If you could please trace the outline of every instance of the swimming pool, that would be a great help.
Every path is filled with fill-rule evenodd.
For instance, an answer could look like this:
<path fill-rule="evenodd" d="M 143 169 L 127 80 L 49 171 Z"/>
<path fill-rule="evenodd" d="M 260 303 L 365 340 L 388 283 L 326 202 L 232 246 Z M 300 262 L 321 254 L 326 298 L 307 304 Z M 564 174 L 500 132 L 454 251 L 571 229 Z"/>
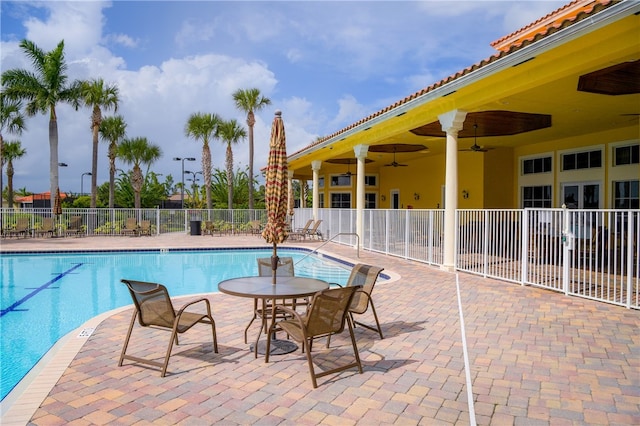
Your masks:
<path fill-rule="evenodd" d="M 172 296 L 216 292 L 218 282 L 233 277 L 257 275 L 257 257 L 271 257 L 271 249 L 220 249 L 203 251 L 195 250 L 24 254 L 1 254 L 0 259 L 0 285 L 1 374 L 0 401 L 7 395 L 59 339 L 96 315 L 132 303 L 125 286 L 119 282 L 121 278 L 164 283 Z M 351 267 L 326 257 L 308 256 L 306 251 L 281 249 L 278 255 L 294 257 L 296 275 L 321 278 L 331 282 L 346 283 Z"/>

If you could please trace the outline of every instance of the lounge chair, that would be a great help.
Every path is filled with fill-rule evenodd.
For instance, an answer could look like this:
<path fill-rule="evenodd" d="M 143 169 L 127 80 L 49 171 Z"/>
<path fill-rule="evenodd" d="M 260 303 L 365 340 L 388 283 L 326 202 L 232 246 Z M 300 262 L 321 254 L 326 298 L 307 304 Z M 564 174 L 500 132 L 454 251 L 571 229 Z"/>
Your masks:
<path fill-rule="evenodd" d="M 182 306 L 179 310 L 175 310 L 165 286 L 160 284 L 122 279 L 122 281 L 128 288 L 134 303 L 135 308 L 125 340 L 118 366 L 122 366 L 124 359 L 155 366 L 161 368 L 161 377 L 165 377 L 173 343 L 178 344 L 178 334 L 182 334 L 198 323 L 208 324 L 212 327 L 214 353 L 218 353 L 217 338 L 215 324 L 211 313 L 210 302 L 205 298 L 194 300 Z M 171 335 L 163 363 L 126 354 L 127 349 L 136 319 L 138 319 L 140 326 L 158 328 L 171 331 Z M 190 307 L 198 303 L 204 303 L 206 313 L 185 311 Z"/>
<path fill-rule="evenodd" d="M 294 276 L 294 265 L 292 257 L 281 257 L 279 260 L 279 264 L 276 273 L 277 276 Z M 257 258 L 258 270 L 258 276 L 272 276 L 272 271 L 271 258 Z M 258 305 L 258 299 L 254 299 L 253 317 L 252 318 L 244 330 L 244 339 L 247 344 L 247 338 L 248 330 L 256 318 L 263 319 L 263 310 Z M 270 304 L 264 308 L 269 312 L 265 314 L 270 316 L 271 308 Z"/>
<path fill-rule="evenodd" d="M 128 235 L 137 236 L 139 232 L 139 227 L 136 218 L 127 218 L 125 225 L 125 227 L 121 229 L 120 234 L 124 235 Z"/>
<path fill-rule="evenodd" d="M 279 330 L 285 331 L 291 338 L 302 345 L 302 349 L 306 354 L 313 388 L 317 388 L 317 378 L 354 367 L 362 374 L 362 368 L 351 321 L 348 315 L 348 310 L 357 289 L 356 287 L 345 287 L 343 288 L 332 288 L 320 291 L 314 295 L 308 313 L 303 315 L 288 307 L 276 305 L 276 313 L 291 315 L 292 318 L 276 322 L 270 326 L 266 346 L 265 361 L 269 362 L 270 343 L 272 334 Z M 355 358 L 353 362 L 315 373 L 312 356 L 312 348 L 313 340 L 318 337 L 329 336 L 343 331 L 347 322 Z"/>
<path fill-rule="evenodd" d="M 65 235 L 70 236 L 68 235 L 82 236 L 84 233 L 84 229 L 82 223 L 82 217 L 80 216 L 74 216 L 72 217 L 71 217 L 69 225 L 65 232 Z"/>
<path fill-rule="evenodd" d="M 354 287 L 357 289 L 352 302 L 349 308 L 349 313 L 354 325 L 359 325 L 373 331 L 377 331 L 382 340 L 383 336 L 371 294 L 377 279 L 380 273 L 384 268 L 363 264 L 357 264 L 353 267 L 347 282 L 346 287 Z M 376 323 L 375 327 L 358 322 L 353 319 L 353 314 L 361 315 L 365 313 L 370 305 Z M 330 343 L 330 336 L 327 341 L 327 348 Z M 341 284 L 332 283 L 339 286 Z"/>
<path fill-rule="evenodd" d="M 55 232 L 55 225 L 54 218 L 48 218 L 46 217 L 42 219 L 42 227 L 39 229 L 34 230 L 35 235 L 37 236 L 42 235 L 46 235 L 53 236 Z"/>
<path fill-rule="evenodd" d="M 140 222 L 139 231 L 139 235 L 144 236 L 142 235 L 150 236 L 152 235 L 151 222 L 148 220 L 144 220 Z"/>
<path fill-rule="evenodd" d="M 18 238 L 21 234 L 26 238 L 30 232 L 30 223 L 28 218 L 18 218 L 14 227 L 13 228 L 5 229 L 5 234 L 10 237 L 15 236 Z"/>
<path fill-rule="evenodd" d="M 319 228 L 322 222 L 322 219 L 320 219 L 315 222 L 313 226 L 306 234 L 310 237 L 315 237 L 321 240 L 323 239 L 322 233 L 320 232 Z"/>
<path fill-rule="evenodd" d="M 207 235 L 207 234 L 212 236 L 217 232 L 221 237 L 222 233 L 218 226 L 212 221 L 205 221 L 205 225 L 203 230 L 202 235 Z"/>
<path fill-rule="evenodd" d="M 260 221 L 258 220 L 253 220 L 249 222 L 249 233 L 252 235 L 261 235 L 262 229 L 262 225 Z"/>
<path fill-rule="evenodd" d="M 308 234 L 310 229 L 314 222 L 314 220 L 313 219 L 309 219 L 303 228 L 299 228 L 289 233 L 289 238 L 292 239 L 301 239 L 299 238 L 305 239 Z"/>

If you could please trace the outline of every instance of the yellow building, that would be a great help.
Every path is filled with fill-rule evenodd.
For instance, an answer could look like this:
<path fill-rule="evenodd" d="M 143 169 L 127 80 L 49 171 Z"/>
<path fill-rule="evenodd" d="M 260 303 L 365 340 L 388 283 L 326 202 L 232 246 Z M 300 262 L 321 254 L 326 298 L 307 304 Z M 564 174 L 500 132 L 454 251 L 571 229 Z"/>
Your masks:
<path fill-rule="evenodd" d="M 393 104 L 290 155 L 289 167 L 294 179 L 313 180 L 313 208 L 365 208 L 470 209 L 541 207 L 600 208 L 639 208 L 640 163 L 638 157 L 640 142 L 640 1 L 576 0 L 491 45 L 497 50 L 492 56 Z"/>

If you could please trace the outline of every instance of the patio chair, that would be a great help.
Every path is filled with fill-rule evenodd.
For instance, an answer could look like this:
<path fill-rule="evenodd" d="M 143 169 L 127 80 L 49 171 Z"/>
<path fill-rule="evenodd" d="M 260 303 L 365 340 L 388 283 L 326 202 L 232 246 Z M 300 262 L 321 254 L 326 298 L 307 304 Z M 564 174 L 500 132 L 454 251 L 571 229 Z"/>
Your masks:
<path fill-rule="evenodd" d="M 320 291 L 314 295 L 308 313 L 303 315 L 288 307 L 276 305 L 276 310 L 282 314 L 292 315 L 292 319 L 287 319 L 273 323 L 269 329 L 266 346 L 265 362 L 269 362 L 270 343 L 272 335 L 279 329 L 284 331 L 295 341 L 302 345 L 302 349 L 306 354 L 313 388 L 317 388 L 317 378 L 330 374 L 339 372 L 354 367 L 358 367 L 358 372 L 362 375 L 362 368 L 354 334 L 351 319 L 348 315 L 348 309 L 352 301 L 357 288 L 352 286 L 341 288 L 332 288 Z M 312 345 L 315 338 L 321 337 L 343 332 L 346 323 L 347 323 L 354 353 L 355 361 L 316 373 L 314 367 L 312 356 Z"/>
<path fill-rule="evenodd" d="M 14 227 L 13 228 L 5 229 L 5 232 L 8 237 L 16 236 L 17 238 L 21 235 L 27 237 L 30 231 L 30 223 L 28 218 L 18 218 Z"/>
<path fill-rule="evenodd" d="M 313 226 L 306 234 L 310 237 L 316 237 L 321 240 L 323 240 L 323 238 L 322 234 L 319 229 L 320 226 L 322 222 L 322 219 L 320 219 L 315 222 Z"/>
<path fill-rule="evenodd" d="M 292 257 L 280 257 L 278 267 L 276 273 L 277 276 L 294 276 L 294 265 Z M 268 312 L 264 314 L 261 307 L 258 306 L 258 299 L 254 299 L 253 316 L 244 331 L 244 339 L 246 344 L 248 342 L 247 338 L 248 330 L 256 318 L 263 319 L 263 315 L 269 316 L 272 308 L 271 304 L 268 304 L 265 308 Z M 257 258 L 258 270 L 258 276 L 272 276 L 272 271 L 271 258 Z"/>
<path fill-rule="evenodd" d="M 349 308 L 349 313 L 354 325 L 359 325 L 373 331 L 377 331 L 381 339 L 384 339 L 381 329 L 371 294 L 378 277 L 380 273 L 384 268 L 363 264 L 356 264 L 352 270 L 345 287 L 354 287 L 357 289 L 352 302 Z M 376 323 L 375 327 L 358 322 L 353 318 L 353 314 L 361 315 L 365 313 L 370 305 Z M 327 348 L 330 343 L 330 336 L 327 340 Z M 340 284 L 334 283 L 333 284 L 340 286 Z"/>
<path fill-rule="evenodd" d="M 140 236 L 151 236 L 152 234 L 151 226 L 151 222 L 148 220 L 144 220 L 140 222 L 140 225 L 138 231 Z"/>
<path fill-rule="evenodd" d="M 69 225 L 65 232 L 65 235 L 70 236 L 68 235 L 82 236 L 84 233 L 84 229 L 82 223 L 82 217 L 80 216 L 73 216 L 70 220 Z"/>
<path fill-rule="evenodd" d="M 249 222 L 249 233 L 252 235 L 258 235 L 260 236 L 262 232 L 262 225 L 260 221 L 258 220 L 253 220 Z"/>
<path fill-rule="evenodd" d="M 221 237 L 222 233 L 218 226 L 212 221 L 205 221 L 204 224 L 205 225 L 203 230 L 202 235 L 207 235 L 207 234 L 212 236 L 217 232 Z"/>
<path fill-rule="evenodd" d="M 121 229 L 120 234 L 125 235 L 130 235 L 134 236 L 138 235 L 139 231 L 139 227 L 136 218 L 127 218 L 125 223 L 125 227 Z"/>
<path fill-rule="evenodd" d="M 289 238 L 292 239 L 306 238 L 312 225 L 313 225 L 314 221 L 313 219 L 309 219 L 303 228 L 299 228 L 289 233 Z"/>
<path fill-rule="evenodd" d="M 122 366 L 125 359 L 162 368 L 161 369 L 161 377 L 165 377 L 168 364 L 174 342 L 178 345 L 178 334 L 184 333 L 198 323 L 210 325 L 212 329 L 214 353 L 218 353 L 217 338 L 215 324 L 211 311 L 210 302 L 205 298 L 194 300 L 182 306 L 179 310 L 175 310 L 166 287 L 160 284 L 123 279 L 120 281 L 127 286 L 135 306 L 122 351 L 118 366 Z M 127 349 L 136 319 L 138 319 L 140 326 L 158 328 L 171 331 L 171 335 L 163 363 L 126 354 Z M 185 310 L 201 302 L 206 309 L 206 313 Z"/>
<path fill-rule="evenodd" d="M 45 217 L 42 221 L 42 227 L 38 229 L 37 228 L 34 232 L 36 236 L 42 235 L 46 235 L 53 236 L 55 232 L 55 225 L 54 218 L 50 218 Z"/>

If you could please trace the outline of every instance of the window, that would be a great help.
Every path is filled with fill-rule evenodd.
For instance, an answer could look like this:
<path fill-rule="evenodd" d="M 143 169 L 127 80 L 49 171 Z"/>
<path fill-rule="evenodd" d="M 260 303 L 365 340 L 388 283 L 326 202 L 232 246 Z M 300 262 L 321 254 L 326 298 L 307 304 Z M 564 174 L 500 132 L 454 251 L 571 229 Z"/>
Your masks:
<path fill-rule="evenodd" d="M 593 150 L 595 151 L 590 151 L 566 154 L 562 155 L 563 172 L 564 171 L 593 168 L 600 168 L 602 165 L 602 154 L 601 150 Z"/>
<path fill-rule="evenodd" d="M 630 181 L 624 181 L 614 182 L 614 208 L 619 209 L 636 209 L 640 208 L 639 181 L 637 180 L 632 180 Z"/>
<path fill-rule="evenodd" d="M 546 185 L 544 186 L 532 186 L 522 187 L 522 200 L 524 208 L 531 207 L 535 207 L 552 208 L 552 194 L 551 185 Z"/>
<path fill-rule="evenodd" d="M 331 179 L 330 184 L 332 187 L 339 186 L 351 186 L 351 175 L 347 175 L 346 174 L 342 175 L 334 175 L 329 179 Z"/>
<path fill-rule="evenodd" d="M 375 209 L 376 207 L 376 193 L 365 193 L 365 203 L 364 208 L 367 209 Z"/>
<path fill-rule="evenodd" d="M 635 145 L 614 147 L 614 166 L 636 164 L 640 164 L 640 144 Z"/>
<path fill-rule="evenodd" d="M 319 177 L 318 180 L 318 188 L 324 188 L 324 177 Z"/>
<path fill-rule="evenodd" d="M 522 167 L 523 173 L 524 175 L 529 174 L 546 173 L 552 171 L 552 156 L 538 158 L 523 160 Z"/>
<path fill-rule="evenodd" d="M 331 208 L 351 208 L 351 193 L 331 193 Z"/>
<path fill-rule="evenodd" d="M 377 177 L 373 175 L 365 175 L 365 180 L 364 178 L 365 186 L 370 186 L 374 187 L 377 186 Z"/>
<path fill-rule="evenodd" d="M 320 208 L 324 208 L 325 206 L 324 199 L 325 201 L 324 193 L 319 193 L 318 196 L 319 196 L 318 203 L 318 207 Z"/>

